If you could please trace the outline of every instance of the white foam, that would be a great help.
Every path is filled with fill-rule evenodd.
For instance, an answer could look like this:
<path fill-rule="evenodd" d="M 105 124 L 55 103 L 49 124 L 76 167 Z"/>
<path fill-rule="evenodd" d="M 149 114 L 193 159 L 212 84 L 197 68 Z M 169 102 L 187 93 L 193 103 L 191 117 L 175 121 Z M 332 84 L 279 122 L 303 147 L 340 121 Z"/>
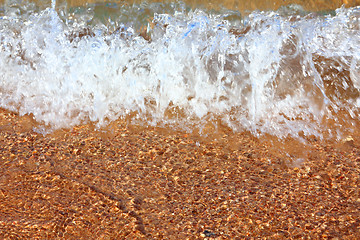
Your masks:
<path fill-rule="evenodd" d="M 90 23 L 59 16 L 53 8 L 25 14 L 5 14 L 0 21 L 0 106 L 23 114 L 32 114 L 36 120 L 53 129 L 68 127 L 87 121 L 95 122 L 100 127 L 117 118 L 136 112 L 138 118 L 148 119 L 149 124 L 175 123 L 181 127 L 187 124 L 199 124 L 212 117 L 218 117 L 235 130 L 249 130 L 255 134 L 268 133 L 281 137 L 291 136 L 296 137 L 300 134 L 321 136 L 323 118 L 336 118 L 331 109 L 346 107 L 349 112 L 358 110 L 358 95 L 335 89 L 333 93 L 327 87 L 328 81 L 341 81 L 342 88 L 357 92 L 360 86 L 359 73 L 360 52 L 359 23 L 360 9 L 339 9 L 334 16 L 290 16 L 272 12 L 255 12 L 246 17 L 231 22 L 224 20 L 226 14 L 211 14 L 203 11 L 177 12 L 170 14 L 155 14 L 152 29 L 148 29 L 152 41 L 147 41 L 137 33 L 138 29 L 130 23 L 116 22 L 109 26 L 99 23 Z M 348 71 L 350 75 L 337 79 L 337 75 L 326 76 L 327 69 L 337 68 L 339 72 Z M 185 117 L 168 117 L 166 113 L 171 107 L 183 113 Z M 316 61 L 318 57 L 326 59 L 324 65 Z M 122 26 L 122 30 L 112 31 L 116 26 Z"/>

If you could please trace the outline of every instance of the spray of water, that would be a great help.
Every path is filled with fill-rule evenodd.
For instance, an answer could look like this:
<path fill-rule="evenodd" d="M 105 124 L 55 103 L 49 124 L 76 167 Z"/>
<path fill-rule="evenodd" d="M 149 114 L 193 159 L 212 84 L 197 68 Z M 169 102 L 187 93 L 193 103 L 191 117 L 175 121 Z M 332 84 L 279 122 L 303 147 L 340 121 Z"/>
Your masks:
<path fill-rule="evenodd" d="M 289 136 L 297 138 L 310 135 L 338 137 L 344 124 L 350 125 L 356 123 L 359 105 L 360 65 L 359 8 L 346 9 L 342 8 L 331 14 L 306 13 L 299 7 L 283 8 L 276 12 L 254 12 L 247 16 L 241 16 L 238 12 L 226 10 L 216 12 L 188 9 L 184 4 L 155 4 L 123 6 L 116 8 L 104 17 L 103 5 L 94 5 L 73 10 L 58 5 L 52 0 L 50 9 L 37 9 L 33 4 L 20 8 L 6 5 L 0 21 L 0 107 L 24 114 L 32 114 L 35 119 L 49 129 L 69 127 L 89 121 L 94 122 L 100 127 L 118 118 L 130 115 L 148 124 L 170 124 L 178 127 L 199 126 L 216 119 L 236 131 L 248 130 L 256 135 L 267 133 L 281 138 Z M 325 128 L 324 123 L 333 125 Z"/>

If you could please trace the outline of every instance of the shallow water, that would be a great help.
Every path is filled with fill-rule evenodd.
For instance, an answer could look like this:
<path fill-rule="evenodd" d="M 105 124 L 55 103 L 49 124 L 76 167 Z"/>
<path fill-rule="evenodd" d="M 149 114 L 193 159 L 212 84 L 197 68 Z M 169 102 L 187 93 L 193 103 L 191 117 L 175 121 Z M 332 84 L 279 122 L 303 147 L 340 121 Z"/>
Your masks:
<path fill-rule="evenodd" d="M 119 118 L 127 118 L 143 124 L 167 126 L 190 131 L 195 128 L 203 129 L 210 124 L 226 127 L 234 131 L 249 131 L 256 136 L 268 134 L 281 138 L 292 137 L 300 139 L 310 136 L 339 139 L 356 130 L 358 122 L 360 77 L 360 7 L 342 8 L 325 11 L 310 11 L 300 5 L 281 6 L 278 10 L 243 12 L 222 8 L 218 9 L 194 8 L 182 2 L 126 4 L 91 4 L 75 7 L 65 2 L 41 4 L 27 4 L 10 1 L 0 7 L 0 107 L 17 112 L 21 115 L 29 114 L 44 127 L 44 132 L 67 127 L 91 121 L 100 128 Z"/>

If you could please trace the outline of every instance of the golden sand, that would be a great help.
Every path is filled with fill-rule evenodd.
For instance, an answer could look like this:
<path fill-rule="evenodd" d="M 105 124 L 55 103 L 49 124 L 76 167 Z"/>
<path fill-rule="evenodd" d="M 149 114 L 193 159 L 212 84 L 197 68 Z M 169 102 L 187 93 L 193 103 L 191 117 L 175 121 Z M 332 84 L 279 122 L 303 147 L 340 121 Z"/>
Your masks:
<path fill-rule="evenodd" d="M 360 239 L 360 152 L 358 142 L 353 139 L 344 141 L 341 147 L 313 139 L 303 162 L 291 160 L 291 156 L 278 154 L 276 148 L 245 133 L 220 132 L 216 139 L 158 128 L 135 126 L 119 120 L 104 130 L 95 132 L 91 125 L 83 125 L 44 136 L 31 130 L 37 124 L 28 116 L 20 117 L 13 113 L 0 110 L 0 239 L 7 239 L 210 239 L 248 239 L 252 237 L 266 239 Z"/>

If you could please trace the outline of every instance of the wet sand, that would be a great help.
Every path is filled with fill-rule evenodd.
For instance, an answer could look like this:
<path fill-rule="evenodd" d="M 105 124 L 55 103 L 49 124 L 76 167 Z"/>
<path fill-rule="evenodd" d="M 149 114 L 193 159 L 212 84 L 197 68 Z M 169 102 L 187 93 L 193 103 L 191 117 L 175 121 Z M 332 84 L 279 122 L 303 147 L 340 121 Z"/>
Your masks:
<path fill-rule="evenodd" d="M 88 124 L 44 136 L 33 131 L 34 121 L 28 116 L 20 117 L 13 113 L 0 110 L 0 239 L 7 239 L 187 239 L 246 239 L 252 237 L 267 239 L 360 239 L 360 152 L 357 142 L 352 140 L 344 141 L 340 147 L 313 139 L 303 162 L 291 161 L 291 156 L 277 154 L 276 148 L 245 133 L 237 134 L 225 130 L 207 138 L 183 132 L 171 131 L 164 129 L 129 125 L 124 121 L 118 121 L 109 126 L 106 131 L 96 131 Z"/>

